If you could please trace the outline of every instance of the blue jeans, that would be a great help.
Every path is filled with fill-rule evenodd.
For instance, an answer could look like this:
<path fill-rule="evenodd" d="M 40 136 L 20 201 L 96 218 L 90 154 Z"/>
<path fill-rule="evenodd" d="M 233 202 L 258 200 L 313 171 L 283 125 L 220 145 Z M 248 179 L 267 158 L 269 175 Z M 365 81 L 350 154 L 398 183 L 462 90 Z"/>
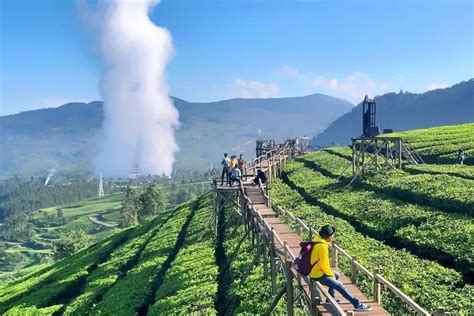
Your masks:
<path fill-rule="evenodd" d="M 328 292 L 333 298 L 335 295 L 335 291 L 337 291 L 346 299 L 353 304 L 356 309 L 360 304 L 360 301 L 351 294 L 345 287 L 342 282 L 339 281 L 339 274 L 336 272 L 334 272 L 335 276 L 335 278 L 329 277 L 324 275 L 324 276 L 315 279 L 313 280 L 318 281 L 323 285 L 324 285 L 328 287 Z"/>

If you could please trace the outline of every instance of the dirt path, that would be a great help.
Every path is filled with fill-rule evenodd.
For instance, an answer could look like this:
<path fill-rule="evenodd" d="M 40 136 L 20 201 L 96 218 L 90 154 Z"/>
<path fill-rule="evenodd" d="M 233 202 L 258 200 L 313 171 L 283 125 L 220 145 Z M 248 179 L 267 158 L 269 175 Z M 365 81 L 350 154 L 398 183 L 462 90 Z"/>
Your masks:
<path fill-rule="evenodd" d="M 115 223 L 114 224 L 105 222 L 101 220 L 102 216 L 99 214 L 93 214 L 95 215 L 91 216 L 88 217 L 90 221 L 96 224 L 101 225 L 105 227 L 111 228 L 115 228 L 119 225 Z"/>

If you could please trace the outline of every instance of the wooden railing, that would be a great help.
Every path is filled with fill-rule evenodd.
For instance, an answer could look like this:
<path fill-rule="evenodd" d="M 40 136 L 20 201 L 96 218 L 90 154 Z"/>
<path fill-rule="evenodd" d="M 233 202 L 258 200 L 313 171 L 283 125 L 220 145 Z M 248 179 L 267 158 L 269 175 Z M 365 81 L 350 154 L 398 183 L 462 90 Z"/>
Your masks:
<path fill-rule="evenodd" d="M 294 315 L 293 306 L 293 280 L 296 280 L 299 285 L 309 285 L 309 293 L 303 290 L 304 295 L 307 307 L 311 315 L 316 315 L 316 311 L 315 307 L 324 299 L 331 305 L 336 314 L 341 316 L 346 315 L 351 315 L 351 313 L 346 314 L 335 300 L 328 292 L 325 287 L 318 282 L 313 280 L 307 276 L 303 276 L 293 268 L 295 259 L 298 254 L 294 254 L 288 246 L 286 241 L 279 236 L 264 220 L 261 214 L 257 211 L 248 198 L 244 195 L 246 201 L 252 218 L 256 220 L 256 225 L 253 226 L 254 230 L 258 232 L 260 236 L 259 240 L 264 242 L 265 246 L 270 251 L 270 260 L 272 284 L 272 288 L 275 288 L 275 267 L 277 264 L 276 259 L 281 264 L 285 272 L 287 299 L 287 315 Z"/>
<path fill-rule="evenodd" d="M 382 300 L 381 295 L 382 286 L 389 290 L 397 297 L 403 301 L 406 305 L 419 315 L 430 315 L 427 311 L 420 306 L 413 300 L 380 274 L 376 268 L 372 273 L 358 261 L 355 256 L 352 256 L 337 244 L 333 242 L 331 246 L 331 264 L 333 268 L 338 268 L 339 253 L 351 263 L 351 272 L 350 279 L 353 284 L 357 284 L 357 278 L 360 272 L 366 275 L 373 283 L 373 296 L 375 301 L 380 304 Z M 289 159 L 294 158 L 287 151 L 283 151 L 283 154 L 278 152 L 279 148 L 267 153 L 273 157 L 278 154 L 281 159 L 271 159 L 266 155 L 257 158 L 254 167 L 258 164 L 261 164 L 266 158 L 268 168 L 264 171 L 267 177 L 268 184 L 265 188 L 261 182 L 259 185 L 265 200 L 266 205 L 273 208 L 276 212 L 291 220 L 300 236 L 305 236 L 310 240 L 319 233 L 304 223 L 301 219 L 279 206 L 277 201 L 270 197 L 268 188 L 276 177 L 281 173 L 282 168 L 282 164 L 286 164 Z M 345 315 L 339 306 L 318 282 L 315 283 L 317 288 L 336 310 L 341 310 L 341 315 Z M 280 240 L 281 244 L 284 244 L 284 251 L 291 253 L 284 242 Z M 312 280 L 306 277 L 311 288 Z M 294 259 L 294 255 L 288 257 Z M 305 277 L 299 276 L 304 280 Z M 272 229 L 266 226 L 266 229 Z M 265 222 L 261 219 L 264 224 Z"/>

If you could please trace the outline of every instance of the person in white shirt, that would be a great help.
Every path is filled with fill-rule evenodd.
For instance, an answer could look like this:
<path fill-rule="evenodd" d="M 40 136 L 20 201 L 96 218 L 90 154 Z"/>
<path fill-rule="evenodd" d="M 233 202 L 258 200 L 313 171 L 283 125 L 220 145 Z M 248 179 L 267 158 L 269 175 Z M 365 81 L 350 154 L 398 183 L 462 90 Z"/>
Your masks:
<path fill-rule="evenodd" d="M 229 184 L 229 174 L 230 160 L 227 154 L 228 153 L 224 153 L 224 157 L 221 162 L 222 167 L 223 167 L 222 171 L 221 180 L 221 186 L 223 185 L 224 181 L 224 175 L 226 178 L 226 184 Z"/>

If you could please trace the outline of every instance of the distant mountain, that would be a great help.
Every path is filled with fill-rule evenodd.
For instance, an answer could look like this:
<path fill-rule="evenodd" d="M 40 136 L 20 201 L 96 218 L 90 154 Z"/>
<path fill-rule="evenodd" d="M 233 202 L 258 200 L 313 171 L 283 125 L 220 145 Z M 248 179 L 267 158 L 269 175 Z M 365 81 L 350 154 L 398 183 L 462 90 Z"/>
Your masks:
<path fill-rule="evenodd" d="M 447 125 L 474 122 L 474 78 L 457 84 L 449 88 L 433 90 L 422 94 L 404 93 L 390 93 L 380 96 L 374 98 L 377 104 L 376 117 L 377 124 L 381 129 L 388 128 L 398 131 L 431 127 L 441 125 Z M 334 142 L 336 144 L 345 144 L 349 143 L 352 137 L 360 136 L 362 132 L 362 104 L 360 104 L 349 112 L 336 120 L 326 129 L 312 140 L 313 145 L 327 146 Z"/>
<path fill-rule="evenodd" d="M 176 98 L 172 98 L 180 113 L 181 127 L 177 133 L 177 139 L 180 150 L 177 156 L 176 168 L 198 168 L 209 167 L 210 163 L 219 163 L 223 151 L 238 153 L 242 152 L 249 157 L 254 154 L 254 139 L 258 137 L 277 139 L 301 135 L 314 135 L 321 131 L 337 118 L 352 109 L 353 105 L 347 101 L 319 94 L 302 97 L 263 99 L 236 99 L 207 103 L 192 103 Z M 29 174 L 46 171 L 53 168 L 63 171 L 92 171 L 91 164 L 96 148 L 96 136 L 101 126 L 103 119 L 102 102 L 96 101 L 89 103 L 69 103 L 59 107 L 23 112 L 18 114 L 0 117 L 0 174 L 13 173 Z"/>

